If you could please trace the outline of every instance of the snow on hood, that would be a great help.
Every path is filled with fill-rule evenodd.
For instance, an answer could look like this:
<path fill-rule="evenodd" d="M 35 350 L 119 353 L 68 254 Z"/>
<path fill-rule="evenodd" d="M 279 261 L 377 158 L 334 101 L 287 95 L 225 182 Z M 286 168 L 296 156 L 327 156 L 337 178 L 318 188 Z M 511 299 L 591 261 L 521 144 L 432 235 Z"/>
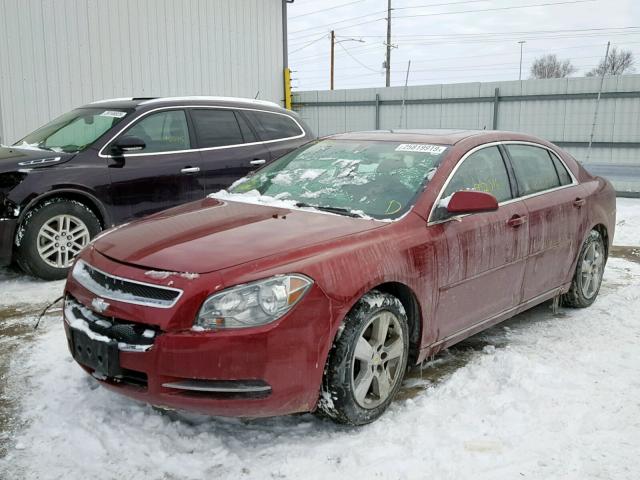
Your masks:
<path fill-rule="evenodd" d="M 241 195 L 243 202 L 237 202 L 235 194 L 221 193 L 209 198 L 156 214 L 102 236 L 94 244 L 97 251 L 114 260 L 143 267 L 150 271 L 167 272 L 190 272 L 200 274 L 219 270 L 270 256 L 281 255 L 344 236 L 382 227 L 385 223 L 372 220 L 322 213 L 292 206 L 293 202 L 275 199 L 271 201 L 245 194 Z"/>

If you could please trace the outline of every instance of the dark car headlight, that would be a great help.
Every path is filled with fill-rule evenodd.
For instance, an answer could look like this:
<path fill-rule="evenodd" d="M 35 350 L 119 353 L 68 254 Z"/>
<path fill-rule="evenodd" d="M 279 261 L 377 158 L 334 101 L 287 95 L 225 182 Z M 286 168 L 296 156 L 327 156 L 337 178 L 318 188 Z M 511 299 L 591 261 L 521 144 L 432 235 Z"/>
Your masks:
<path fill-rule="evenodd" d="M 229 288 L 210 296 L 203 304 L 199 312 L 194 325 L 194 329 L 209 330 L 227 328 L 243 328 L 264 325 L 274 321 L 281 317 L 303 298 L 305 294 L 313 284 L 313 280 L 301 274 L 289 274 L 271 277 L 266 279 Z"/>

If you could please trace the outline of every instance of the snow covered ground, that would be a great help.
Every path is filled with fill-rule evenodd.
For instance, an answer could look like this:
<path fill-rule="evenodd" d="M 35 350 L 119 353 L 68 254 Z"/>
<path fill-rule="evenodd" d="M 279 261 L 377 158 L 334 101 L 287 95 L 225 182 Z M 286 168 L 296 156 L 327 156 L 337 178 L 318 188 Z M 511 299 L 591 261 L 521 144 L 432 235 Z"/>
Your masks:
<path fill-rule="evenodd" d="M 8 448 L 0 463 L 0 479 L 201 479 L 205 478 L 238 479 L 324 479 L 329 478 L 436 479 L 637 479 L 640 472 L 640 317 L 640 257 L 632 249 L 616 250 L 618 256 L 610 259 L 599 299 L 589 310 L 564 310 L 554 316 L 547 303 L 459 344 L 408 376 L 401 396 L 378 422 L 361 428 L 344 428 L 308 415 L 249 421 L 159 412 L 150 407 L 105 391 L 75 365 L 69 356 L 59 318 L 49 315 L 36 335 L 25 331 L 22 343 L 14 346 L 5 394 L 18 408 L 11 432 L 0 439 Z M 29 281 L 5 271 L 0 302 L 11 313 L 10 323 L 18 328 L 30 326 L 44 298 L 55 300 L 61 285 Z M 618 227 L 624 240 L 615 244 L 640 246 L 640 199 L 619 202 Z M 13 295 L 5 296 L 5 281 Z"/>
<path fill-rule="evenodd" d="M 616 231 L 614 241 L 614 245 L 635 246 L 640 245 L 640 199 L 624 198 L 617 198 L 617 214 Z"/>

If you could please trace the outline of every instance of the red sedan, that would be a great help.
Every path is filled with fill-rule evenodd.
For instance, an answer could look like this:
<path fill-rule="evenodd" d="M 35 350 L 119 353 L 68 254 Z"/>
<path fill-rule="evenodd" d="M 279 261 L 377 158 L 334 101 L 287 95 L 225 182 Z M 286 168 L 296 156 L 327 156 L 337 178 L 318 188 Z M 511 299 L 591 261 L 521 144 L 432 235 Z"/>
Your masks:
<path fill-rule="evenodd" d="M 66 284 L 65 327 L 71 352 L 80 365 L 105 385 L 123 394 L 160 406 L 218 415 L 256 417 L 315 411 L 342 423 L 365 424 L 381 416 L 396 394 L 408 365 L 415 364 L 457 342 L 544 301 L 557 298 L 570 307 L 588 307 L 597 297 L 615 226 L 615 193 L 607 180 L 589 175 L 570 155 L 544 140 L 514 132 L 436 131 L 369 132 L 338 135 L 304 146 L 209 198 L 169 210 L 103 234 L 79 255 Z"/>

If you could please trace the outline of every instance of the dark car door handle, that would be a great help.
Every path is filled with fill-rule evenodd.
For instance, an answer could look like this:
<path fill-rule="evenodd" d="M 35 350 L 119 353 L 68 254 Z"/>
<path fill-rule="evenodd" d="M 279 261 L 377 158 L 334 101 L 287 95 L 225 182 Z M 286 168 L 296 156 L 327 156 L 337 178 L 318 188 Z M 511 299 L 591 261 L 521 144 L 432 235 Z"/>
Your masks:
<path fill-rule="evenodd" d="M 187 174 L 192 173 L 197 173 L 201 170 L 200 169 L 199 167 L 192 167 L 188 166 L 190 167 L 185 167 L 181 169 L 181 173 Z"/>
<path fill-rule="evenodd" d="M 266 163 L 266 160 L 264 159 L 255 159 L 250 161 L 250 164 L 255 166 L 260 165 L 262 165 Z"/>
<path fill-rule="evenodd" d="M 573 203 L 574 206 L 578 208 L 579 208 L 586 204 L 586 199 L 580 198 L 576 198 Z"/>
<path fill-rule="evenodd" d="M 527 217 L 525 216 L 515 215 L 509 219 L 507 223 L 510 227 L 516 228 L 526 223 L 527 221 Z"/>

